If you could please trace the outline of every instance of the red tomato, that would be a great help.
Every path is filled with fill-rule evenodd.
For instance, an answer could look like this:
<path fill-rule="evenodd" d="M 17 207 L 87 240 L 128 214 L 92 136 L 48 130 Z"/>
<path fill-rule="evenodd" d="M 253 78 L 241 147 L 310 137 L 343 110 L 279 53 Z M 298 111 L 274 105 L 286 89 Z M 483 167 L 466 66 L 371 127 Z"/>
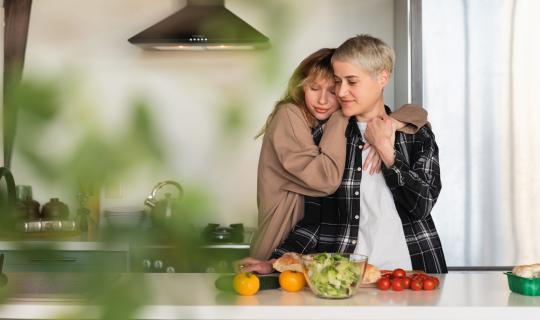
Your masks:
<path fill-rule="evenodd" d="M 395 291 L 402 291 L 404 288 L 403 283 L 401 279 L 394 279 L 392 282 L 392 290 Z"/>
<path fill-rule="evenodd" d="M 423 285 L 422 281 L 418 279 L 415 279 L 411 281 L 410 285 L 410 289 L 414 291 L 417 291 L 422 290 L 423 286 Z"/>
<path fill-rule="evenodd" d="M 389 278 L 387 277 L 381 277 L 377 282 L 377 287 L 381 290 L 388 290 L 391 286 L 391 282 Z"/>
<path fill-rule="evenodd" d="M 440 282 L 438 278 L 439 277 L 435 277 L 435 276 L 431 278 L 434 280 L 435 284 L 435 288 L 438 288 Z"/>
<path fill-rule="evenodd" d="M 435 287 L 435 282 L 432 278 L 428 278 L 423 281 L 423 289 L 426 290 L 433 290 Z"/>
<path fill-rule="evenodd" d="M 398 268 L 394 270 L 392 274 L 392 278 L 402 278 L 406 276 L 406 272 L 402 269 L 400 268 Z"/>
<path fill-rule="evenodd" d="M 411 278 L 406 276 L 407 277 L 402 278 L 402 281 L 404 289 L 408 289 L 410 288 Z"/>

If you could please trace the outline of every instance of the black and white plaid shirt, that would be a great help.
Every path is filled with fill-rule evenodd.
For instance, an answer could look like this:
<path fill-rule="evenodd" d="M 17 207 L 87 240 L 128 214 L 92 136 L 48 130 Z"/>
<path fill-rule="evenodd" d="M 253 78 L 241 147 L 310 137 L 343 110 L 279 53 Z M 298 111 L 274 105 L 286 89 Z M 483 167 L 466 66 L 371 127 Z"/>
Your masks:
<path fill-rule="evenodd" d="M 413 270 L 422 270 L 429 273 L 447 273 L 447 268 L 440 240 L 430 213 L 441 190 L 440 171 L 438 160 L 438 149 L 434 135 L 428 126 L 424 126 L 415 134 L 406 134 L 402 132 L 396 132 L 394 165 L 388 169 L 382 164 L 382 171 L 386 182 L 393 195 L 395 205 L 401 220 L 412 264 Z M 322 198 L 305 197 L 305 215 L 282 244 L 274 250 L 272 257 L 276 258 L 289 251 L 301 253 L 328 252 L 352 253 L 355 249 L 358 235 L 360 208 L 360 190 L 362 174 L 362 150 L 364 142 L 354 116 L 350 120 L 346 131 L 347 139 L 347 152 L 346 165 L 341 185 L 333 195 Z M 313 130 L 314 142 L 319 143 L 323 128 L 318 127 Z"/>

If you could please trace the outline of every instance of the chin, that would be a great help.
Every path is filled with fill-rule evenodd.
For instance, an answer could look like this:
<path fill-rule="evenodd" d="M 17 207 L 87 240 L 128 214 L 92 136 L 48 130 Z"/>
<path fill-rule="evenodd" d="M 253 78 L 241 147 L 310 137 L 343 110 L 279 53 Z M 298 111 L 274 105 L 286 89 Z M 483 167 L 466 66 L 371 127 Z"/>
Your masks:
<path fill-rule="evenodd" d="M 342 112 L 344 116 L 349 117 L 353 116 L 355 115 L 354 110 L 350 109 L 342 108 Z"/>
<path fill-rule="evenodd" d="M 320 121 L 325 121 L 329 119 L 331 117 L 329 116 L 323 115 L 325 116 L 316 116 L 316 119 Z"/>

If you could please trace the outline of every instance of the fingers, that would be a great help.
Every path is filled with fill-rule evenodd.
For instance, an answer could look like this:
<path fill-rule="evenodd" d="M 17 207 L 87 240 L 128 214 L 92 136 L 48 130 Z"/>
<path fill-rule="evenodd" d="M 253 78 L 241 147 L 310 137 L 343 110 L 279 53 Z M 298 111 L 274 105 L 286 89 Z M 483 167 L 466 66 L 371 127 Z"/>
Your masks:
<path fill-rule="evenodd" d="M 268 261 L 260 261 L 260 262 L 252 264 L 244 265 L 243 264 L 243 268 L 240 269 L 240 272 L 245 273 L 270 274 L 273 270 L 272 263 Z"/>
<path fill-rule="evenodd" d="M 380 172 L 381 164 L 381 158 L 379 154 L 380 153 L 377 153 L 373 161 L 374 165 L 373 172 L 372 174 L 378 173 Z"/>
<path fill-rule="evenodd" d="M 245 272 L 250 272 L 245 270 L 252 265 L 256 265 L 262 261 L 251 257 L 247 257 L 240 260 L 235 261 L 233 264 L 236 273 Z"/>
<path fill-rule="evenodd" d="M 272 272 L 273 270 L 272 264 L 274 260 L 266 261 L 261 260 L 250 257 L 248 257 L 238 260 L 233 263 L 234 269 L 236 273 L 244 273 L 253 272 L 261 274 L 267 274 Z"/>
<path fill-rule="evenodd" d="M 233 265 L 235 273 L 239 273 L 244 272 L 244 270 L 246 265 L 240 260 L 241 261 L 235 261 Z"/>
<path fill-rule="evenodd" d="M 252 273 L 254 272 L 259 273 L 259 268 L 260 268 L 258 264 L 254 264 L 250 265 L 247 265 L 243 268 L 242 268 L 240 272 L 245 273 Z"/>
<path fill-rule="evenodd" d="M 374 155 L 371 161 L 371 167 L 369 172 L 371 176 L 372 175 L 375 174 L 377 169 L 377 162 L 378 154 L 377 154 L 375 155 Z"/>
<path fill-rule="evenodd" d="M 363 165 L 363 169 L 364 171 L 368 170 L 370 166 L 373 168 L 373 165 L 372 160 L 375 154 L 376 154 L 376 150 L 373 148 L 372 147 L 370 151 L 369 149 L 369 152 L 365 160 Z"/>
<path fill-rule="evenodd" d="M 381 158 L 379 154 L 375 148 L 371 148 L 368 153 L 363 165 L 363 170 L 368 172 L 371 175 L 382 172 L 381 171 L 381 166 L 382 162 Z M 364 145 L 364 149 L 368 149 L 372 146 L 367 143 Z"/>

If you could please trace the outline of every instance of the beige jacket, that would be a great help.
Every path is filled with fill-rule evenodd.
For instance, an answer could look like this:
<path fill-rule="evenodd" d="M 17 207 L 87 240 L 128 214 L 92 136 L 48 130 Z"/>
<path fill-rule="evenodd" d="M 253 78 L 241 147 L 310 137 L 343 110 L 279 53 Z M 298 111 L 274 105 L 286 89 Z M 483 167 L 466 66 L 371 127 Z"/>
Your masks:
<path fill-rule="evenodd" d="M 251 244 L 250 256 L 260 259 L 268 259 L 274 248 L 280 245 L 295 225 L 303 216 L 304 206 L 303 195 L 318 197 L 326 196 L 335 192 L 340 185 L 344 168 L 346 153 L 346 141 L 345 132 L 349 118 L 344 116 L 340 111 L 335 112 L 327 122 L 319 146 L 314 144 L 310 127 L 300 108 L 292 104 L 284 104 L 278 110 L 265 132 L 259 160 L 257 185 L 258 227 Z M 427 112 L 419 106 L 406 105 L 392 113 L 392 117 L 409 125 L 400 130 L 412 134 L 427 123 Z"/>

